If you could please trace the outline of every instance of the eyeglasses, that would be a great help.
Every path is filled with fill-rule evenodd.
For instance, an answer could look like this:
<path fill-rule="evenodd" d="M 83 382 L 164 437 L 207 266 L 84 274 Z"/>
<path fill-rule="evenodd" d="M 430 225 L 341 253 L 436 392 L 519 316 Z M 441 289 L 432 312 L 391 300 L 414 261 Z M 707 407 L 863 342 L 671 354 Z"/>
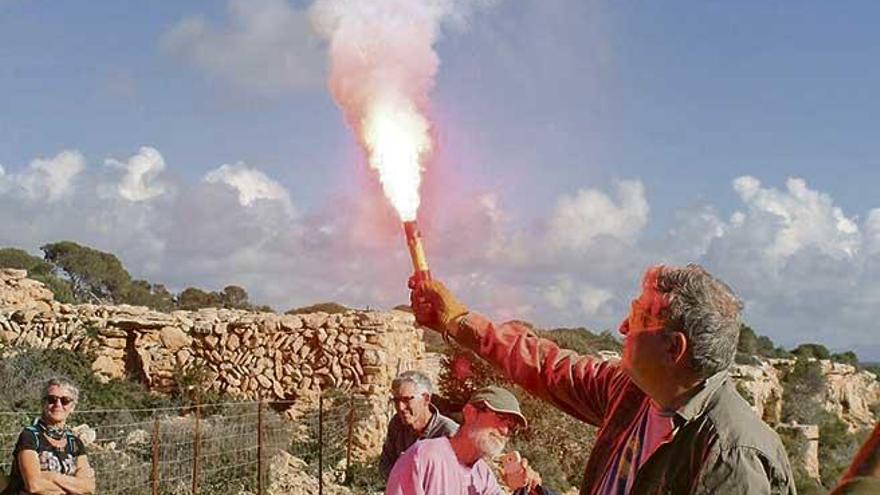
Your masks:
<path fill-rule="evenodd" d="M 390 402 L 394 404 L 400 403 L 407 404 L 411 402 L 416 396 L 391 396 L 389 399 Z"/>
<path fill-rule="evenodd" d="M 46 405 L 52 405 L 58 402 L 60 402 L 62 406 L 67 406 L 75 400 L 71 397 L 61 396 L 49 395 L 43 398 Z"/>

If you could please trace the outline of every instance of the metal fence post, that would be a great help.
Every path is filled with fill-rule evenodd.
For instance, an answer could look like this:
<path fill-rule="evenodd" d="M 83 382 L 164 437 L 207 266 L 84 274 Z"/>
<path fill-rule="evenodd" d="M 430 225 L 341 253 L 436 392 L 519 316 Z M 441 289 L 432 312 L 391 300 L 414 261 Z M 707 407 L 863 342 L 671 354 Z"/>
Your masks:
<path fill-rule="evenodd" d="M 257 495 L 263 495 L 263 417 L 263 401 L 259 399 L 257 407 L 257 485 Z"/>
<path fill-rule="evenodd" d="M 323 495 L 323 446 L 324 442 L 323 435 L 323 391 L 320 392 L 319 398 L 318 421 L 318 471 L 319 495 Z"/>
<path fill-rule="evenodd" d="M 160 476 L 159 465 L 160 443 L 160 424 L 159 419 L 157 416 L 154 421 L 152 436 L 151 470 L 151 495 L 158 495 L 159 493 Z"/>
<path fill-rule="evenodd" d="M 352 450 L 352 445 L 354 425 L 356 416 L 353 396 L 349 396 L 349 411 L 347 415 L 347 439 L 346 458 L 345 481 L 347 484 L 350 480 L 350 473 Z"/>
<path fill-rule="evenodd" d="M 192 480 L 192 495 L 197 495 L 198 491 L 198 480 L 200 449 L 200 438 L 201 434 L 200 429 L 200 423 L 201 407 L 198 401 L 195 406 L 195 421 L 194 425 L 193 448 Z"/>

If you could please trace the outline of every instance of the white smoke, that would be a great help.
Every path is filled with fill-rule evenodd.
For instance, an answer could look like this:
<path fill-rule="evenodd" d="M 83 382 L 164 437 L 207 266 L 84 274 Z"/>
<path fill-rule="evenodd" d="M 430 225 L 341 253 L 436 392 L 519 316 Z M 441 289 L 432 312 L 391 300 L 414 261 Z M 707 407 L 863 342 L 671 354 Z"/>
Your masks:
<path fill-rule="evenodd" d="M 352 0 L 317 0 L 310 10 L 315 29 L 329 44 L 330 65 L 329 86 L 332 96 L 345 113 L 347 121 L 370 156 L 370 165 L 379 171 L 384 190 L 403 220 L 413 219 L 418 205 L 419 174 L 430 151 L 429 97 L 439 65 L 439 58 L 434 48 L 444 22 L 462 25 L 473 8 L 486 2 L 439 0 L 418 2 L 410 0 L 378 0 L 367 2 Z"/>

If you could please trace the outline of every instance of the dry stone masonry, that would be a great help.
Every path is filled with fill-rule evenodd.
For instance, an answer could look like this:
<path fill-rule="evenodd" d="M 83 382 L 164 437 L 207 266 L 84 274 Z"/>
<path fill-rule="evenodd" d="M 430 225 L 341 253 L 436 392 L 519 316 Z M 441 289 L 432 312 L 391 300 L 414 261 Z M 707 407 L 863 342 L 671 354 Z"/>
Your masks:
<path fill-rule="evenodd" d="M 61 304 L 53 299 L 53 295 L 38 282 L 28 279 L 24 270 L 2 269 L 0 273 L 0 347 L 9 350 L 21 347 L 69 349 L 94 355 L 93 372 L 107 380 L 127 375 L 138 377 L 152 390 L 163 393 L 173 390 L 179 378 L 189 370 L 200 370 L 211 390 L 249 399 L 314 401 L 321 390 L 341 389 L 365 400 L 371 414 L 356 426 L 356 453 L 366 455 L 377 453 L 383 439 L 390 382 L 399 370 L 418 366 L 425 355 L 420 329 L 414 326 L 412 315 L 404 312 L 351 311 L 343 314 L 316 313 L 299 315 L 284 315 L 223 309 L 209 309 L 164 313 L 129 305 L 107 306 Z"/>

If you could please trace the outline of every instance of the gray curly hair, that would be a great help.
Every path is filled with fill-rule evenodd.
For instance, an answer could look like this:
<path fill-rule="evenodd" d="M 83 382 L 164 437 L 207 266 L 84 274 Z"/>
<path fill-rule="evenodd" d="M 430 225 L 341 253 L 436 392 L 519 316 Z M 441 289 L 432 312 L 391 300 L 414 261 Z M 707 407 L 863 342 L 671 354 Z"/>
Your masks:
<path fill-rule="evenodd" d="M 401 373 L 392 381 L 391 390 L 396 392 L 404 382 L 409 382 L 414 384 L 421 393 L 433 394 L 433 385 L 431 379 L 425 374 L 419 371 L 414 370 L 410 370 Z"/>
<path fill-rule="evenodd" d="M 730 287 L 710 274 L 702 266 L 690 264 L 685 267 L 659 267 L 656 289 L 667 298 L 668 304 L 664 315 L 667 320 L 666 331 L 681 331 L 686 336 L 691 352 L 691 367 L 701 376 L 706 377 L 729 368 L 734 361 L 742 321 L 741 316 L 743 305 Z"/>
<path fill-rule="evenodd" d="M 69 391 L 75 403 L 79 401 L 80 391 L 76 384 L 68 378 L 58 376 L 50 378 L 44 383 L 43 390 L 43 397 L 47 397 L 49 388 L 53 386 L 57 386 L 65 388 Z"/>

